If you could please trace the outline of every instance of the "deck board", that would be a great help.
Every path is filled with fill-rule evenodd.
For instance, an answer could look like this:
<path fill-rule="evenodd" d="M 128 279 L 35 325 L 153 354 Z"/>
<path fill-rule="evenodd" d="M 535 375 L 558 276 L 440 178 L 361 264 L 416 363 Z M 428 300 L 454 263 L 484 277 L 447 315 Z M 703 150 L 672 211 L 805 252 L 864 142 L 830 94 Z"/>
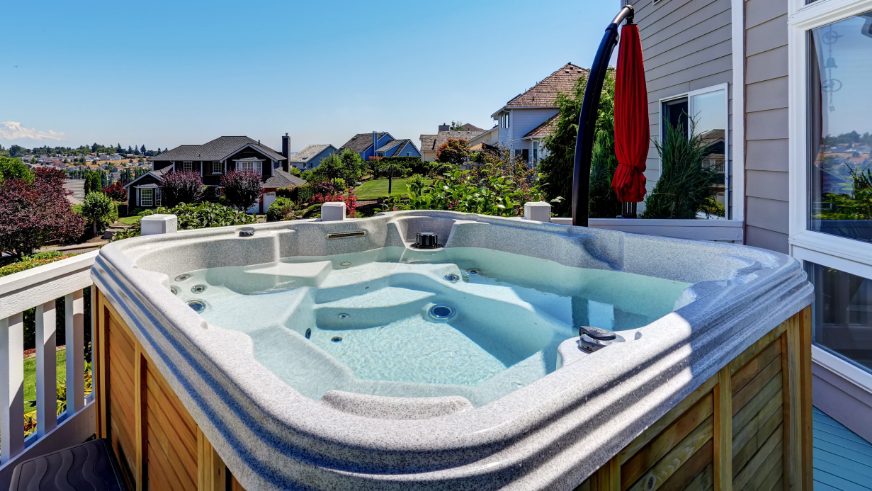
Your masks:
<path fill-rule="evenodd" d="M 813 454 L 814 476 L 815 490 L 872 490 L 872 444 L 866 441 L 840 424 L 818 409 L 814 407 L 813 416 L 814 450 Z"/>

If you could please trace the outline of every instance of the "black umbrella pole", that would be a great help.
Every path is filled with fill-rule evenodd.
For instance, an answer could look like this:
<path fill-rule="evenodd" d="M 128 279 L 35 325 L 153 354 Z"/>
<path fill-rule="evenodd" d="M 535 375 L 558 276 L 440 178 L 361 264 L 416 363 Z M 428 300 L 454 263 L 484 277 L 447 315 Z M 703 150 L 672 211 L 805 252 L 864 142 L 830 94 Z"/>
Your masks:
<path fill-rule="evenodd" d="M 602 90 L 612 52 L 617 44 L 618 26 L 622 21 L 633 22 L 633 6 L 625 6 L 606 29 L 598 49 L 588 77 L 587 84 L 578 121 L 578 130 L 574 158 L 571 209 L 572 213 L 573 225 L 580 226 L 588 226 L 589 204 L 589 180 L 595 131 Z"/>

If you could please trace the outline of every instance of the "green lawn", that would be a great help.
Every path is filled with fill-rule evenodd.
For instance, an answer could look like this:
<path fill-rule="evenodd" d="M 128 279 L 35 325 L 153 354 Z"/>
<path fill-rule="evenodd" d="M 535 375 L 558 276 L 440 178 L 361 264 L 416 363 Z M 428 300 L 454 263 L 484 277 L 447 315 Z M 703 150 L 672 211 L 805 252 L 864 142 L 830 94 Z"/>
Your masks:
<path fill-rule="evenodd" d="M 367 181 L 355 188 L 355 194 L 358 200 L 373 200 L 388 197 L 388 178 L 384 178 Z M 413 178 L 410 177 L 406 178 L 394 178 L 393 180 L 391 196 L 405 196 L 408 192 L 408 183 Z"/>
<path fill-rule="evenodd" d="M 24 359 L 24 410 L 26 414 L 36 409 L 36 356 L 31 356 Z M 62 385 L 65 381 L 66 365 L 65 366 L 66 353 L 64 348 L 56 352 L 57 374 L 57 382 Z"/>
<path fill-rule="evenodd" d="M 118 222 L 122 223 L 123 224 L 132 226 L 138 224 L 140 221 L 142 217 L 137 215 L 133 215 L 135 216 L 131 216 L 118 218 Z"/>

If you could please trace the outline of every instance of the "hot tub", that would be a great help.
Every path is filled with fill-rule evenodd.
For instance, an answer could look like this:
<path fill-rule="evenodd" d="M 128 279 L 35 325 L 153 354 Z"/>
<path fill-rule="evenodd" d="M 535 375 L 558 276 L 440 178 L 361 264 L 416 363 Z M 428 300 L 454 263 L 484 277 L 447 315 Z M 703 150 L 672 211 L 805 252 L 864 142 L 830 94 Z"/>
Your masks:
<path fill-rule="evenodd" d="M 443 486 L 453 488 L 569 488 L 600 483 L 609 476 L 627 485 L 661 485 L 704 478 L 717 479 L 734 463 L 713 450 L 730 440 L 739 456 L 731 479 L 749 479 L 776 454 L 795 457 L 781 460 L 782 479 L 800 479 L 805 437 L 787 427 L 803 421 L 807 381 L 803 369 L 811 288 L 799 264 L 787 256 L 743 246 L 674 240 L 559 225 L 447 212 L 398 212 L 367 219 L 337 222 L 301 221 L 256 225 L 250 237 L 233 227 L 130 239 L 103 248 L 92 273 L 100 291 L 98 349 L 104 369 L 98 379 L 104 432 L 127 461 L 131 481 L 169 482 L 199 475 L 202 451 L 184 465 L 174 464 L 173 455 L 191 454 L 190 449 L 166 436 L 187 427 L 197 449 L 211 448 L 238 484 L 253 488 L 398 488 Z M 418 249 L 413 245 L 420 231 L 438 234 L 437 249 Z M 765 441 L 750 443 L 741 433 L 749 426 L 772 428 Z M 126 409 L 113 399 L 130 396 L 140 402 Z M 591 337 L 579 338 L 579 326 L 600 328 Z M 128 377 L 134 383 L 129 395 L 121 389 Z"/>

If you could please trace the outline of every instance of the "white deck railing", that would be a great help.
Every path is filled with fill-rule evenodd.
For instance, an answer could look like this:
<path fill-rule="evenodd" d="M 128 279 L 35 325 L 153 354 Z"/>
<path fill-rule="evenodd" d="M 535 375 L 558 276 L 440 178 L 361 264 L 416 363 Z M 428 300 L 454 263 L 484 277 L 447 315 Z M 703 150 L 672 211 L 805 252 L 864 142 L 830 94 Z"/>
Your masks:
<path fill-rule="evenodd" d="M 95 432 L 95 417 L 92 397 L 85 397 L 85 361 L 84 356 L 85 310 L 83 289 L 92 286 L 89 270 L 97 255 L 96 251 L 76 256 L 5 277 L 0 279 L 0 489 L 7 489 L 14 465 L 21 461 L 84 441 Z M 26 439 L 24 433 L 24 331 L 23 312 L 35 307 L 36 353 L 36 431 Z M 56 368 L 56 312 L 55 301 L 64 297 L 66 353 L 66 411 L 57 416 Z"/>

